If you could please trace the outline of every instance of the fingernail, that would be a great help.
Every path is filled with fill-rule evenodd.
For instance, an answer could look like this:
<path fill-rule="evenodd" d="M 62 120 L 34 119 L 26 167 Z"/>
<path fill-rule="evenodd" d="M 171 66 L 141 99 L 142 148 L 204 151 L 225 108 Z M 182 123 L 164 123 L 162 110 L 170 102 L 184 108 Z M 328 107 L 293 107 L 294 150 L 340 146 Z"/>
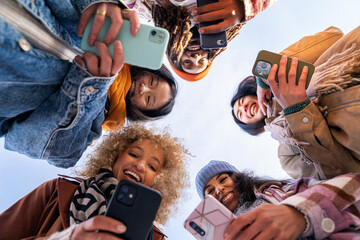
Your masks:
<path fill-rule="evenodd" d="M 229 235 L 226 233 L 224 235 L 224 240 L 228 240 Z"/>
<path fill-rule="evenodd" d="M 304 66 L 304 70 L 306 70 L 307 72 L 308 68 L 307 66 L 306 66 Z"/>
<path fill-rule="evenodd" d="M 122 47 L 121 42 L 119 40 L 115 41 L 115 44 L 114 44 L 116 48 L 117 48 L 121 49 Z"/>
<path fill-rule="evenodd" d="M 197 10 L 195 8 L 192 12 L 193 15 L 196 15 L 197 14 Z"/>
<path fill-rule="evenodd" d="M 77 33 L 77 35 L 81 37 L 82 35 L 83 37 L 83 31 L 80 31 L 80 29 Z"/>
<path fill-rule="evenodd" d="M 122 233 L 126 231 L 126 226 L 123 225 L 119 225 L 118 224 L 117 229 L 119 232 L 120 233 Z"/>
<path fill-rule="evenodd" d="M 204 32 L 204 30 L 203 29 L 199 29 L 199 33 L 203 34 Z"/>
<path fill-rule="evenodd" d="M 90 46 L 94 45 L 95 41 L 94 39 L 89 39 L 89 41 L 88 41 Z"/>
<path fill-rule="evenodd" d="M 193 20 L 193 21 L 197 23 L 198 21 L 198 17 L 194 17 Z"/>

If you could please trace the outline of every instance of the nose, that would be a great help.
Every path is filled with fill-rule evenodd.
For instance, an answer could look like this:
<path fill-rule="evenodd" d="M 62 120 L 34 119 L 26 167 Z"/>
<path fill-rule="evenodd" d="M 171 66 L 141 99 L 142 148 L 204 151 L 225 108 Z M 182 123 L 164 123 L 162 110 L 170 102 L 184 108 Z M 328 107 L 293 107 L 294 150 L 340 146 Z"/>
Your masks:
<path fill-rule="evenodd" d="M 140 95 L 141 95 L 149 91 L 151 89 L 149 88 L 143 83 L 140 85 Z"/>
<path fill-rule="evenodd" d="M 143 159 L 138 160 L 135 164 L 136 168 L 139 172 L 143 172 L 145 171 L 146 161 Z"/>
<path fill-rule="evenodd" d="M 241 104 L 243 105 L 239 105 L 239 111 L 245 112 L 246 114 L 246 104 Z"/>
<path fill-rule="evenodd" d="M 224 187 L 220 185 L 215 187 L 215 191 L 217 195 L 223 194 L 224 188 Z"/>

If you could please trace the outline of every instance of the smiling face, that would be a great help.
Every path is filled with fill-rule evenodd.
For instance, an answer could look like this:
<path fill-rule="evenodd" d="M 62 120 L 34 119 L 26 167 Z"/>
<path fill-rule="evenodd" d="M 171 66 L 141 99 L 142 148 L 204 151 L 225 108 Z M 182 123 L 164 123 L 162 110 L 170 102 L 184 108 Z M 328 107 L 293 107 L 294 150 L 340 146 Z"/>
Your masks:
<path fill-rule="evenodd" d="M 161 149 L 155 148 L 155 144 L 147 139 L 140 142 L 138 141 L 133 143 L 119 155 L 113 166 L 113 171 L 114 175 L 119 181 L 123 179 L 129 179 L 138 182 L 147 186 L 151 187 L 157 174 L 159 174 L 164 162 L 165 157 L 163 152 Z"/>
<path fill-rule="evenodd" d="M 142 110 L 155 110 L 160 108 L 169 102 L 171 98 L 171 90 L 170 86 L 168 82 L 162 78 L 152 73 L 147 72 L 133 79 L 131 87 L 129 91 L 130 97 L 131 102 L 138 108 Z"/>
<path fill-rule="evenodd" d="M 233 112 L 236 118 L 243 123 L 248 124 L 250 124 L 261 121 L 265 116 L 262 112 L 258 104 L 258 101 L 256 96 L 252 95 L 247 95 L 238 99 L 234 104 L 233 108 Z"/>
<path fill-rule="evenodd" d="M 228 173 L 221 173 L 211 178 L 205 186 L 204 193 L 206 195 L 210 194 L 214 197 L 219 201 L 231 211 L 233 212 L 235 210 L 239 203 L 239 199 L 240 195 L 238 191 L 235 190 L 234 186 L 234 182 Z"/>
<path fill-rule="evenodd" d="M 205 50 L 201 49 L 200 44 L 199 38 L 193 38 L 195 39 L 191 39 L 188 45 L 185 49 L 183 54 L 180 60 L 180 65 L 184 72 L 192 74 L 197 74 L 202 72 L 208 67 L 209 63 L 208 55 L 209 55 L 207 50 Z"/>

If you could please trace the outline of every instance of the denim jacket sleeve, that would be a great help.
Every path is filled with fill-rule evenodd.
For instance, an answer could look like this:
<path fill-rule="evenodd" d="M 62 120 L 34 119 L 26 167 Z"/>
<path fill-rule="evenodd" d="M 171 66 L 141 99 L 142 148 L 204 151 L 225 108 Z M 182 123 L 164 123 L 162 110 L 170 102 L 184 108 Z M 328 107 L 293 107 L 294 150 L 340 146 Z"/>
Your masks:
<path fill-rule="evenodd" d="M 25 119 L 17 119 L 12 123 L 11 127 L 6 135 L 5 144 L 5 148 L 22 153 L 32 158 L 45 159 L 51 164 L 56 166 L 65 168 L 74 166 L 88 146 L 96 139 L 100 137 L 102 130 L 101 125 L 104 119 L 104 108 L 107 96 L 107 90 L 116 77 L 93 77 L 74 62 L 65 78 L 61 87 L 55 92 Z"/>

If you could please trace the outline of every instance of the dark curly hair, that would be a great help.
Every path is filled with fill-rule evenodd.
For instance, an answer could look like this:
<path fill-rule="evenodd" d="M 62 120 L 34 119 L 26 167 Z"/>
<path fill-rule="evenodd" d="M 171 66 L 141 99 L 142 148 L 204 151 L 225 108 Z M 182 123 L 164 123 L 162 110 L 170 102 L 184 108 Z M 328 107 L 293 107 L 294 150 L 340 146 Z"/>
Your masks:
<path fill-rule="evenodd" d="M 166 54 L 173 66 L 179 70 L 183 70 L 180 64 L 180 60 L 182 56 L 184 51 L 191 39 L 195 31 L 197 31 L 197 25 L 191 28 L 190 15 L 186 8 L 176 6 L 172 4 L 168 4 L 164 6 L 160 3 L 152 4 L 152 16 L 155 26 L 161 27 L 166 29 L 169 31 L 170 35 L 168 46 L 166 52 Z M 227 35 L 227 41 L 230 42 L 238 33 L 242 26 L 242 23 L 234 26 L 226 31 Z M 216 56 L 217 56 L 227 48 L 223 48 L 221 49 L 213 49 L 207 50 L 208 54 L 209 64 L 212 63 Z"/>

